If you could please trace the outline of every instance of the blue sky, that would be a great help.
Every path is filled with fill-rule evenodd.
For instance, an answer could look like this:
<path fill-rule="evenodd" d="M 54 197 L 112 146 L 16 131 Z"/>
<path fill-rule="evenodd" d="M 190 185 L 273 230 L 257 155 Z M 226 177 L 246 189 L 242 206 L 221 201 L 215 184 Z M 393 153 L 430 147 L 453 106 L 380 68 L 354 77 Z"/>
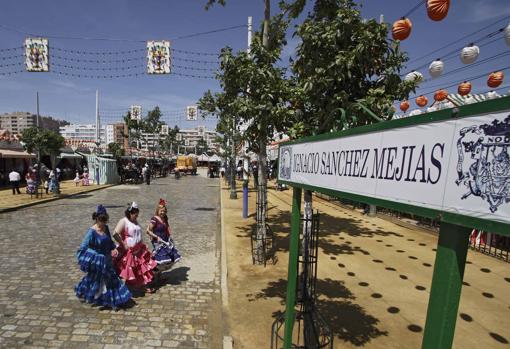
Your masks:
<path fill-rule="evenodd" d="M 121 55 L 68 54 L 74 61 L 65 61 L 51 56 L 66 56 L 64 51 L 75 50 L 89 52 L 114 52 L 145 49 L 145 40 L 170 39 L 175 50 L 206 52 L 217 52 L 227 44 L 236 50 L 245 49 L 247 44 L 246 27 L 187 39 L 175 39 L 185 35 L 245 24 L 249 15 L 253 16 L 255 29 L 259 25 L 263 12 L 263 0 L 230 0 L 226 7 L 217 6 L 208 11 L 204 11 L 205 0 L 172 1 L 168 0 L 115 0 L 101 1 L 27 0 L 18 2 L 3 2 L 0 14 L 0 24 L 20 31 L 46 36 L 94 37 L 124 39 L 130 41 L 103 41 L 50 38 L 50 60 L 52 73 L 24 73 L 0 76 L 0 113 L 14 111 L 35 111 L 35 93 L 39 90 L 41 114 L 82 123 L 93 122 L 95 110 L 95 90 L 99 88 L 101 112 L 104 122 L 115 121 L 132 104 L 142 104 L 144 112 L 158 104 L 164 112 L 164 118 L 170 125 L 177 124 L 182 128 L 194 127 L 203 124 L 213 127 L 214 121 L 187 122 L 183 120 L 185 107 L 195 103 L 207 89 L 217 90 L 219 86 L 215 80 L 190 78 L 177 76 L 144 76 L 114 79 L 94 79 L 58 75 L 57 71 L 71 71 L 55 65 L 71 65 L 85 69 L 96 69 L 130 67 L 127 73 L 143 71 L 145 53 L 141 51 Z M 419 58 L 431 51 L 510 14 L 509 0 L 453 0 L 449 15 L 442 23 L 428 20 L 424 6 L 409 16 L 413 22 L 412 36 L 402 43 L 402 49 L 408 51 L 411 59 Z M 416 1 L 402 0 L 363 1 L 363 16 L 377 19 L 383 13 L 386 21 L 391 23 L 413 7 Z M 1 65 L 21 63 L 22 57 L 2 49 L 22 46 L 26 34 L 0 28 L 0 72 L 18 71 L 20 67 L 6 67 Z M 485 73 L 510 64 L 509 56 L 424 84 L 422 91 L 431 90 L 426 86 L 445 85 L 467 77 Z M 188 61 L 216 60 L 214 56 L 191 55 L 175 52 L 175 63 L 195 70 L 176 68 L 176 72 L 213 76 L 214 64 Z M 502 40 L 481 48 L 480 60 L 510 49 Z M 411 63 L 409 69 L 424 64 L 463 44 L 459 43 L 429 58 Z M 510 22 L 510 18 L 466 40 L 465 44 Z M 283 63 L 287 62 L 297 43 L 297 39 L 289 39 L 289 44 L 284 52 Z M 130 59 L 129 63 L 90 63 L 79 62 L 87 59 L 112 60 Z M 473 82 L 475 92 L 486 92 L 485 78 Z M 82 70 L 85 75 L 111 75 L 118 71 Z M 455 58 L 446 63 L 445 72 L 461 66 L 459 59 Z M 273 1 L 274 13 L 278 1 Z M 422 71 L 427 78 L 426 67 Z M 72 73 L 79 74 L 74 67 Z"/>

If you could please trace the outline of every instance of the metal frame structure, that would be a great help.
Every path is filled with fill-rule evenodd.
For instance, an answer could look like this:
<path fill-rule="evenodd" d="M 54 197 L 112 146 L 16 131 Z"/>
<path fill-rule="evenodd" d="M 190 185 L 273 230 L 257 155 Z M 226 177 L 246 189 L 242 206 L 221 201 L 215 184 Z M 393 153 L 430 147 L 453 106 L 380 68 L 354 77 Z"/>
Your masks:
<path fill-rule="evenodd" d="M 299 235 L 301 219 L 301 205 L 302 189 L 310 190 L 334 197 L 361 202 L 417 215 L 436 220 L 441 222 L 430 295 L 423 339 L 422 348 L 444 349 L 452 347 L 469 242 L 469 234 L 473 228 L 493 232 L 505 236 L 510 236 L 510 224 L 499 221 L 474 217 L 372 197 L 287 181 L 278 181 L 293 187 L 290 242 L 285 321 L 284 349 L 291 349 L 294 323 L 297 282 L 297 265 L 299 246 Z M 412 126 L 494 112 L 499 112 L 510 109 L 510 96 L 502 98 L 407 118 L 349 129 L 341 132 L 324 134 L 283 143 L 280 146 L 326 140 Z"/>

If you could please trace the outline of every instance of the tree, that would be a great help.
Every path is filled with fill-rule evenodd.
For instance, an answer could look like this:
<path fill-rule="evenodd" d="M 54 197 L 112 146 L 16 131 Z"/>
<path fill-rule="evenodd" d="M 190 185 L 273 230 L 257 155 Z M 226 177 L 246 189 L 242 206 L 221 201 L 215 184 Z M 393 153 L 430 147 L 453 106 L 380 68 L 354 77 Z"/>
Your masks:
<path fill-rule="evenodd" d="M 223 49 L 220 57 L 221 61 L 220 68 L 217 78 L 220 82 L 222 92 L 216 93 L 206 92 L 199 102 L 201 110 L 217 115 L 219 119 L 218 128 L 234 140 L 237 133 L 237 125 L 243 123 L 246 129 L 242 139 L 248 141 L 251 150 L 258 154 L 260 186 L 265 189 L 260 193 L 262 206 L 261 221 L 257 221 L 257 240 L 261 242 L 266 238 L 266 224 L 265 220 L 267 181 L 267 157 L 266 146 L 276 132 L 284 131 L 289 125 L 289 115 L 288 102 L 290 98 L 290 86 L 288 81 L 285 77 L 286 69 L 275 66 L 278 60 L 285 41 L 285 32 L 288 26 L 288 21 L 284 20 L 283 14 L 270 18 L 270 0 L 264 0 L 265 6 L 263 28 L 262 32 L 255 33 L 250 54 L 243 52 L 233 53 L 229 47 Z M 218 2 L 211 0 L 208 5 Z M 262 244 L 257 250 L 261 253 Z"/>
<path fill-rule="evenodd" d="M 108 150 L 114 157 L 114 158 L 118 159 L 125 155 L 125 151 L 120 144 L 111 142 L 113 143 L 111 143 L 108 144 Z"/>
<path fill-rule="evenodd" d="M 143 137 L 142 133 L 143 127 L 143 125 L 142 120 L 138 120 L 134 119 L 131 118 L 131 113 L 129 110 L 124 118 L 124 122 L 126 123 L 128 130 L 128 134 L 123 137 L 127 137 L 129 142 L 129 146 L 131 147 L 131 141 L 137 142 L 136 143 L 136 147 L 138 148 L 139 147 L 139 143 L 142 141 Z"/>
<path fill-rule="evenodd" d="M 65 143 L 65 138 L 53 131 L 46 129 L 35 127 L 24 129 L 22 133 L 21 141 L 25 150 L 29 152 L 33 152 L 36 151 L 39 157 L 45 155 L 56 156 L 60 154 L 60 149 L 64 147 Z"/>
<path fill-rule="evenodd" d="M 173 152 L 174 146 L 176 146 L 180 143 L 177 140 L 177 134 L 178 134 L 180 130 L 178 126 L 176 124 L 173 129 L 169 127 L 169 131 L 168 133 L 160 142 L 160 146 L 163 151 L 172 152 Z"/>

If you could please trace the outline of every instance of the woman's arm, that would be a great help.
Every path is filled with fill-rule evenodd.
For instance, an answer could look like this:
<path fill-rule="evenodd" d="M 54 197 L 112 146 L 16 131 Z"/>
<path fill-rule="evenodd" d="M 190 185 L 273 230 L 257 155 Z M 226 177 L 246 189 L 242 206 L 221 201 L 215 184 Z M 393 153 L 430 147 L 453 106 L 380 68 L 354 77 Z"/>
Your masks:
<path fill-rule="evenodd" d="M 125 221 L 123 217 L 117 224 L 114 230 L 113 238 L 117 241 L 119 245 L 121 245 L 127 250 L 128 248 L 126 244 L 123 241 L 120 234 L 124 231 L 125 227 Z"/>
<path fill-rule="evenodd" d="M 155 226 L 155 224 L 152 219 L 151 220 L 147 228 L 146 232 L 149 237 L 154 240 L 158 241 L 161 239 L 155 234 L 154 234 L 153 230 Z"/>

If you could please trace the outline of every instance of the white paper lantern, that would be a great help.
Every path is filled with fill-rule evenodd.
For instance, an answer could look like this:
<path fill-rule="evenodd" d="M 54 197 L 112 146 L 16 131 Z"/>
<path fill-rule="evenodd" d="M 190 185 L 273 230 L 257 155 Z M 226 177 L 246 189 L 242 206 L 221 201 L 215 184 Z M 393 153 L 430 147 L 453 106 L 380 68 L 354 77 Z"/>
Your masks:
<path fill-rule="evenodd" d="M 510 23 L 505 29 L 504 35 L 506 43 L 506 44 L 510 46 Z"/>
<path fill-rule="evenodd" d="M 444 101 L 440 103 L 438 107 L 439 110 L 446 109 L 450 109 L 454 107 L 454 104 L 450 101 Z"/>
<path fill-rule="evenodd" d="M 434 78 L 439 77 L 442 73 L 444 69 L 444 63 L 439 59 L 437 59 L 430 64 L 429 69 L 429 73 L 433 79 Z"/>
<path fill-rule="evenodd" d="M 420 72 L 416 71 L 412 71 L 405 76 L 404 80 L 407 81 L 413 81 L 420 82 L 423 80 L 423 76 Z"/>
<path fill-rule="evenodd" d="M 464 99 L 465 104 L 470 104 L 477 103 L 477 101 L 473 96 L 469 95 L 468 97 Z"/>
<path fill-rule="evenodd" d="M 480 51 L 479 47 L 474 45 L 469 45 L 471 46 L 464 47 L 461 52 L 460 58 L 463 63 L 465 64 L 469 64 L 474 63 L 477 59 L 479 55 Z"/>
<path fill-rule="evenodd" d="M 422 110 L 418 109 L 414 109 L 416 110 L 412 110 L 409 114 L 409 116 L 414 116 L 419 115 L 423 113 Z"/>
<path fill-rule="evenodd" d="M 496 92 L 494 91 L 489 91 L 486 95 L 487 99 L 495 99 L 501 96 Z"/>
<path fill-rule="evenodd" d="M 433 112 L 438 110 L 436 106 L 432 106 L 428 107 L 426 111 L 427 111 L 427 113 Z"/>

